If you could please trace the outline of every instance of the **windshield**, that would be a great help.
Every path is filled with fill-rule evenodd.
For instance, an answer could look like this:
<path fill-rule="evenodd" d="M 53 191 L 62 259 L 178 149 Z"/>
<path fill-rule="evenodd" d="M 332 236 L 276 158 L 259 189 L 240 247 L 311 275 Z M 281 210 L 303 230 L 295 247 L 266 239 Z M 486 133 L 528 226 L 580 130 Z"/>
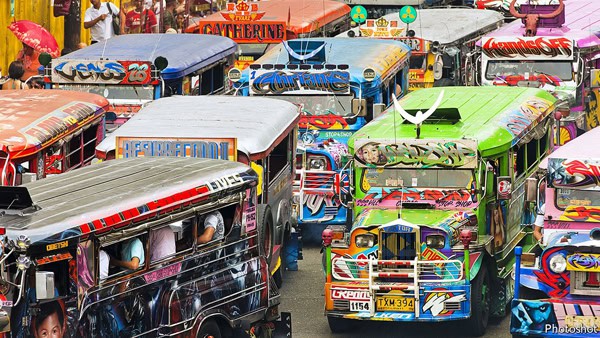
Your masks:
<path fill-rule="evenodd" d="M 465 169 L 395 169 L 385 169 L 367 168 L 365 171 L 365 178 L 370 187 L 411 187 L 444 188 L 465 188 L 469 187 L 473 177 L 473 171 Z"/>
<path fill-rule="evenodd" d="M 524 76 L 525 72 L 532 76 L 549 75 L 557 77 L 564 81 L 572 80 L 573 76 L 572 65 L 572 61 L 545 61 L 539 60 L 535 61 L 515 60 L 492 60 L 488 62 L 485 75 L 487 80 L 493 80 L 499 77 L 504 78 L 508 76 Z"/>
<path fill-rule="evenodd" d="M 410 64 L 409 68 L 412 69 L 423 69 L 423 71 L 426 67 L 426 56 L 428 55 L 411 55 L 410 60 Z"/>
<path fill-rule="evenodd" d="M 79 85 L 60 85 L 61 89 L 92 93 L 104 96 L 109 100 L 141 100 L 145 101 L 152 100 L 154 96 L 154 87 L 151 85 L 136 86 L 128 85 L 93 85 L 81 84 Z"/>
<path fill-rule="evenodd" d="M 251 44 L 238 44 L 239 54 L 241 56 L 250 56 L 254 57 L 254 60 L 263 55 L 272 48 L 278 44 L 255 44 L 249 43 Z"/>
<path fill-rule="evenodd" d="M 317 116 L 333 114 L 339 116 L 353 116 L 351 108 L 351 101 L 354 97 L 350 95 L 278 95 L 277 98 L 283 100 L 296 104 L 301 106 L 304 113 L 310 116 Z"/>
<path fill-rule="evenodd" d="M 569 206 L 600 206 L 600 191 L 573 190 L 569 189 L 556 189 L 556 204 L 559 209 L 563 210 Z"/>

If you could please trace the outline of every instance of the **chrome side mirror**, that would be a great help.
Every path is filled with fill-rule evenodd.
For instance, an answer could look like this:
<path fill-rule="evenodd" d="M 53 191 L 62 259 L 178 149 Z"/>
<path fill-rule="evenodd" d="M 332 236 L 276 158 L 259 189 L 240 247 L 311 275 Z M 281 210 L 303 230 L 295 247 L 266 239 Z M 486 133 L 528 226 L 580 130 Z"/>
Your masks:
<path fill-rule="evenodd" d="M 37 271 L 35 275 L 36 296 L 38 300 L 49 299 L 55 298 L 55 291 L 54 293 L 55 285 L 55 281 L 54 272 L 46 271 Z"/>

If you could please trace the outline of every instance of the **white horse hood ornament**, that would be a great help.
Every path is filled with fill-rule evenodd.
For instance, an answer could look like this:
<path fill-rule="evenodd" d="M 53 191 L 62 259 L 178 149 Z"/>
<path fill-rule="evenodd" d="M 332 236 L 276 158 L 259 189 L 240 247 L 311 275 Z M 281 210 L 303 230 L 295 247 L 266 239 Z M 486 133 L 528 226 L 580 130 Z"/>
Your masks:
<path fill-rule="evenodd" d="M 440 105 L 444 95 L 444 90 L 441 90 L 439 95 L 437 99 L 431 108 L 430 108 L 424 113 L 419 110 L 414 117 L 408 113 L 401 107 L 396 98 L 395 94 L 392 94 L 393 101 L 395 110 L 399 112 L 402 117 L 406 120 L 418 126 L 420 126 L 425 120 L 431 116 Z"/>

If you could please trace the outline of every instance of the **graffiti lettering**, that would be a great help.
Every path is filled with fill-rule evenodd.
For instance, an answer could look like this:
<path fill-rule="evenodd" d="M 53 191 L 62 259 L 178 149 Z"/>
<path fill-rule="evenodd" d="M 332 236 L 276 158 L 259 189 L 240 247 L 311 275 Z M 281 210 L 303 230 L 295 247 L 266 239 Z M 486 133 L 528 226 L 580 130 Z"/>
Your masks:
<path fill-rule="evenodd" d="M 566 218 L 564 219 L 580 222 L 600 222 L 600 207 L 573 206 L 569 206 L 571 207 L 567 207 L 565 211 L 561 217 L 561 219 Z"/>
<path fill-rule="evenodd" d="M 483 49 L 484 54 L 490 58 L 499 57 L 504 57 L 513 58 L 519 56 L 526 57 L 531 55 L 538 56 L 546 56 L 551 57 L 562 56 L 571 57 L 573 53 L 573 49 L 572 40 L 562 37 L 553 38 L 543 37 L 539 37 L 534 39 L 518 38 L 513 41 L 499 41 L 495 38 L 489 38 L 484 40 Z"/>
<path fill-rule="evenodd" d="M 265 72 L 259 75 L 254 74 L 255 78 L 250 85 L 254 93 L 263 94 L 279 94 L 291 91 L 307 90 L 321 92 L 326 92 L 338 94 L 343 94 L 349 92 L 349 82 L 350 76 L 348 72 L 344 71 L 336 71 L 310 72 L 306 71 L 296 72 L 287 72 L 281 71 Z M 250 71 L 254 73 L 258 71 Z"/>
<path fill-rule="evenodd" d="M 222 177 L 211 182 L 208 185 L 209 190 L 214 192 L 217 191 L 232 187 L 241 183 L 243 183 L 243 180 L 239 174 L 235 174 L 230 176 L 224 177 Z"/>
<path fill-rule="evenodd" d="M 144 83 L 146 82 L 149 75 L 149 66 L 146 64 L 141 64 L 133 63 L 129 65 L 128 70 L 129 71 L 128 82 L 133 83 Z"/>
<path fill-rule="evenodd" d="M 441 209 L 468 208 L 474 207 L 478 204 L 474 197 L 469 190 L 436 190 L 430 189 L 424 190 L 420 190 L 413 188 L 403 188 L 401 189 L 395 189 L 390 192 L 384 192 L 383 195 L 377 192 L 367 194 L 363 199 L 356 199 L 356 206 L 363 207 L 399 207 L 404 203 L 410 203 L 412 202 L 432 204 Z"/>
<path fill-rule="evenodd" d="M 475 149 L 470 148 L 459 142 L 444 142 L 442 143 L 430 142 L 419 144 L 413 144 L 405 142 L 398 144 L 387 144 L 376 142 L 369 142 L 356 149 L 355 156 L 356 160 L 360 163 L 367 166 L 378 166 L 389 167 L 402 165 L 427 168 L 434 167 L 458 167 L 468 165 L 475 165 L 477 153 Z"/>
<path fill-rule="evenodd" d="M 566 160 L 562 162 L 562 168 L 559 167 L 558 170 L 551 170 L 552 185 L 556 187 L 574 187 L 585 188 L 589 187 L 600 186 L 600 166 L 596 164 L 586 163 L 578 160 L 566 161 Z M 555 171 L 561 172 L 563 168 L 566 175 L 563 173 L 555 173 Z"/>
<path fill-rule="evenodd" d="M 531 122 L 537 121 L 544 113 L 549 112 L 550 102 L 536 97 L 534 97 L 529 99 L 519 107 L 519 110 L 508 111 L 506 115 L 504 113 L 499 122 L 507 127 L 506 128 L 513 136 L 518 137 L 535 125 Z"/>
<path fill-rule="evenodd" d="M 67 79 L 73 81 L 77 78 L 82 81 L 89 79 L 106 81 L 114 79 L 119 81 L 125 78 L 126 74 L 125 69 L 120 63 L 114 62 L 109 62 L 101 61 L 84 63 L 79 61 L 67 61 L 59 63 L 54 69 L 54 72 Z"/>
<path fill-rule="evenodd" d="M 568 264 L 568 268 L 575 270 L 586 270 L 593 271 L 591 270 L 597 271 L 600 267 L 600 256 L 593 254 L 579 253 L 575 253 L 577 254 L 569 255 L 567 260 Z"/>
<path fill-rule="evenodd" d="M 369 292 L 366 290 L 350 290 L 336 289 L 332 289 L 331 292 L 331 298 L 333 299 L 356 300 L 368 300 L 370 299 Z"/>
<path fill-rule="evenodd" d="M 147 140 L 123 140 L 119 143 L 119 147 L 122 152 L 120 155 L 125 158 L 149 156 L 193 157 L 219 159 L 230 160 L 229 151 L 230 142 L 183 141 L 169 141 Z"/>
<path fill-rule="evenodd" d="M 349 125 L 344 117 L 333 114 L 329 115 L 321 116 L 303 116 L 300 121 L 299 128 L 303 129 L 311 127 L 318 129 L 328 129 L 337 128 L 344 129 Z"/>

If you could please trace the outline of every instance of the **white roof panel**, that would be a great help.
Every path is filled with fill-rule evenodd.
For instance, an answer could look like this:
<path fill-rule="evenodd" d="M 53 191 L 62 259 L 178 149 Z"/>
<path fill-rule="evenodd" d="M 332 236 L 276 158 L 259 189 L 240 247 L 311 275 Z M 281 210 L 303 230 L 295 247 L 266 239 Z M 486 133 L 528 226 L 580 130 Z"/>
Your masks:
<path fill-rule="evenodd" d="M 224 96 L 174 96 L 155 100 L 144 107 L 129 120 L 98 145 L 96 149 L 105 153 L 114 150 L 116 136 L 126 137 L 171 138 L 237 138 L 237 144 L 238 150 L 249 155 L 259 153 L 268 150 L 278 137 L 293 124 L 297 123 L 299 116 L 299 109 L 296 105 L 282 100 L 258 97 Z"/>

